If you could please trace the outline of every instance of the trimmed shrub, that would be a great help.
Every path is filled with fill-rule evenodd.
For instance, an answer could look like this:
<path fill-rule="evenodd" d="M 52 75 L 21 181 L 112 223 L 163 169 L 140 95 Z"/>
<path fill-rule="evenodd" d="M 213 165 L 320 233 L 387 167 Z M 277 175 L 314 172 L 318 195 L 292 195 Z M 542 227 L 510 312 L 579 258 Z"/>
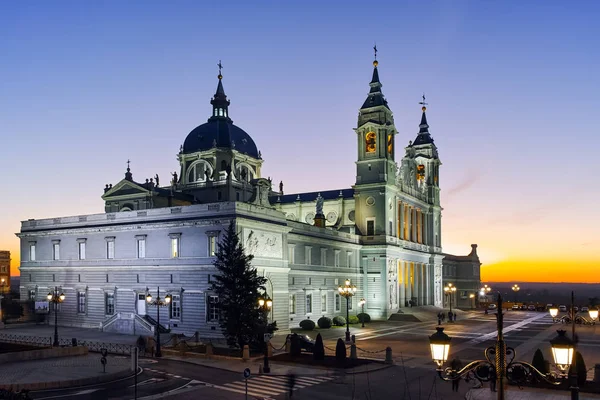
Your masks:
<path fill-rule="evenodd" d="M 326 317 L 320 317 L 317 323 L 319 327 L 319 328 L 326 329 L 331 328 L 332 324 L 332 320 L 330 318 Z"/>
<path fill-rule="evenodd" d="M 580 352 L 576 352 L 574 357 L 576 362 L 575 366 L 576 370 L 578 386 L 581 387 L 585 386 L 587 376 L 587 372 L 585 362 Z M 573 368 L 573 365 L 571 365 L 571 368 Z M 570 371 L 569 374 L 571 373 Z"/>
<path fill-rule="evenodd" d="M 357 316 L 359 320 L 359 322 L 363 322 L 367 323 L 371 321 L 371 318 L 369 314 L 365 313 L 359 313 Z"/>
<path fill-rule="evenodd" d="M 337 342 L 336 347 L 335 357 L 338 362 L 344 362 L 346 359 L 346 349 L 344 341 L 340 338 L 339 338 Z"/>
<path fill-rule="evenodd" d="M 302 320 L 299 324 L 300 328 L 304 330 L 310 330 L 308 331 L 314 330 L 315 326 L 316 326 L 314 321 L 310 320 Z"/>
<path fill-rule="evenodd" d="M 358 317 L 354 315 L 350 315 L 348 320 L 350 324 L 355 324 L 359 323 L 359 319 Z"/>
<path fill-rule="evenodd" d="M 319 333 L 316 338 L 315 344 L 313 350 L 313 356 L 314 360 L 324 360 L 325 354 L 324 350 L 324 346 L 321 334 Z"/>
<path fill-rule="evenodd" d="M 333 318 L 333 324 L 336 326 L 342 326 L 346 325 L 346 320 L 344 317 L 340 316 L 337 316 Z"/>

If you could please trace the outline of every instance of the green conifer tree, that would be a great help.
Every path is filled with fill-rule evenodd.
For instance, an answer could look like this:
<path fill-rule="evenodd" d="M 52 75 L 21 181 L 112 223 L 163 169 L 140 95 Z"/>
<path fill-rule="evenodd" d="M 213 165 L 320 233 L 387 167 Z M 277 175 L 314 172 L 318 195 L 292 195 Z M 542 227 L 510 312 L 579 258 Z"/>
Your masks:
<path fill-rule="evenodd" d="M 219 300 L 220 326 L 229 346 L 242 348 L 246 344 L 252 345 L 257 343 L 257 333 L 261 328 L 261 312 L 258 307 L 258 299 L 265 290 L 266 279 L 258 275 L 256 270 L 250 265 L 254 255 L 245 254 L 243 246 L 236 231 L 234 223 L 232 221 L 219 244 L 214 265 L 218 273 L 214 278 L 211 288 L 217 295 Z"/>

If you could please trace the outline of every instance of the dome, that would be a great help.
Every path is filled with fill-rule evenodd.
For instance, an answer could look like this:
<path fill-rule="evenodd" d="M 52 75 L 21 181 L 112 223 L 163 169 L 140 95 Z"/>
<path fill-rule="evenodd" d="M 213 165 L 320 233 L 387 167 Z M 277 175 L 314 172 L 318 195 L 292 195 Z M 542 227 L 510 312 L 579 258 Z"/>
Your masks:
<path fill-rule="evenodd" d="M 205 151 L 214 147 L 231 149 L 258 159 L 259 157 L 256 145 L 251 137 L 243 130 L 232 123 L 230 119 L 220 118 L 211 118 L 208 122 L 197 127 L 190 132 L 184 142 L 183 147 L 183 153 L 191 153 Z"/>

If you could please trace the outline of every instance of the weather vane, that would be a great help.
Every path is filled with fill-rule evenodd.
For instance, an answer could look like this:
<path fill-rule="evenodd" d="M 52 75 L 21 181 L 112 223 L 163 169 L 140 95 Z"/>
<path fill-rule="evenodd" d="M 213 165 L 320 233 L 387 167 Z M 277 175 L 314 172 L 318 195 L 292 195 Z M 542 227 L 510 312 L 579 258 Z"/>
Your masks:
<path fill-rule="evenodd" d="M 373 48 L 374 50 L 374 55 L 376 61 L 377 59 L 377 50 L 378 52 L 377 48 L 376 43 Z"/>
<path fill-rule="evenodd" d="M 219 69 L 219 75 L 221 75 L 221 71 L 223 67 L 220 59 L 219 62 L 217 65 Z"/>
<path fill-rule="evenodd" d="M 424 107 L 428 105 L 429 104 L 425 102 L 426 98 L 424 92 L 422 96 L 422 101 L 418 103 Z"/>

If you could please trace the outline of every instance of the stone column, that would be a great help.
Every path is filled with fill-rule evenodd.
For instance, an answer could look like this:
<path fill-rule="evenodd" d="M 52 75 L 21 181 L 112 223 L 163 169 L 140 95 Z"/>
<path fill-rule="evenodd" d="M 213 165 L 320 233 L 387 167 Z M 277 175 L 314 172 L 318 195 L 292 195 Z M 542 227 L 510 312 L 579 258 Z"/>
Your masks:
<path fill-rule="evenodd" d="M 403 202 L 399 202 L 398 209 L 398 218 L 400 226 L 398 237 L 401 239 L 404 239 L 404 223 L 403 225 L 404 219 L 404 204 Z"/>
<path fill-rule="evenodd" d="M 426 278 L 426 295 L 427 300 L 426 300 L 428 305 L 432 305 L 433 303 L 432 297 L 431 294 L 432 283 L 431 281 L 432 277 L 430 264 L 425 264 Z"/>
<path fill-rule="evenodd" d="M 412 285 L 411 281 L 412 277 L 412 263 L 407 262 L 406 265 L 406 294 L 406 300 L 409 301 L 412 297 Z"/>
<path fill-rule="evenodd" d="M 429 232 L 428 225 L 428 212 L 426 211 L 423 215 L 423 235 L 424 233 L 423 240 L 423 244 L 427 245 L 429 244 L 428 235 L 428 230 Z"/>
<path fill-rule="evenodd" d="M 421 305 L 421 282 L 420 263 L 415 263 L 414 266 L 414 290 L 413 297 L 415 297 L 417 304 L 417 305 Z"/>
<path fill-rule="evenodd" d="M 404 261 L 399 261 L 398 266 L 399 288 L 399 307 L 404 309 L 405 305 L 405 285 L 406 283 Z"/>

